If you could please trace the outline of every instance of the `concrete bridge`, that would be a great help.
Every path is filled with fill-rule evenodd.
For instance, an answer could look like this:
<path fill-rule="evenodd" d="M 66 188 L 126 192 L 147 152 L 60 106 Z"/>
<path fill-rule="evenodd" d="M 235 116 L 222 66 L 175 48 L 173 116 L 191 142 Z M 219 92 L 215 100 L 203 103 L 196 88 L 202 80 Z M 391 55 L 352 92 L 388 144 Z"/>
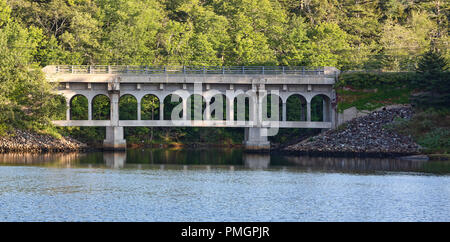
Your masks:
<path fill-rule="evenodd" d="M 108 149 L 123 149 L 127 147 L 122 128 L 128 126 L 163 127 L 245 127 L 245 145 L 246 149 L 262 150 L 271 148 L 266 136 L 275 135 L 279 128 L 311 128 L 328 129 L 336 127 L 336 96 L 333 87 L 340 70 L 332 67 L 311 68 L 303 67 L 256 67 L 252 66 L 232 67 L 159 67 L 137 66 L 48 66 L 43 69 L 49 82 L 58 82 L 58 92 L 66 98 L 67 111 L 65 120 L 55 120 L 54 124 L 60 126 L 106 126 L 106 138 L 103 146 Z M 133 120 L 119 120 L 119 100 L 126 95 L 130 95 L 137 100 L 137 117 Z M 102 94 L 110 99 L 110 117 L 106 120 L 94 120 L 92 112 L 93 100 Z M 71 120 L 71 109 L 73 97 L 82 95 L 88 101 L 88 114 L 86 120 Z M 141 102 L 148 95 L 154 96 L 159 106 L 159 115 L 151 120 L 143 120 Z M 319 95 L 323 103 L 321 120 L 311 121 L 311 101 Z M 292 98 L 298 98 L 300 117 L 295 118 L 287 117 L 287 101 Z M 166 103 L 179 103 L 176 107 L 170 106 L 171 110 L 167 110 Z M 200 105 L 194 104 L 200 101 Z M 171 116 L 166 115 L 169 111 Z"/>

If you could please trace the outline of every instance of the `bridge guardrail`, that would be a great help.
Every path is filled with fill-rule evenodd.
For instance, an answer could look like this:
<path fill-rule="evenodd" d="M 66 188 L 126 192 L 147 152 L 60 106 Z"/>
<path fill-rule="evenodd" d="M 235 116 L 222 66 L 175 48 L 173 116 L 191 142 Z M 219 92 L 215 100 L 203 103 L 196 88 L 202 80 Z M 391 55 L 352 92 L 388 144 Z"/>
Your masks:
<path fill-rule="evenodd" d="M 256 74 L 263 75 L 331 75 L 335 68 L 323 67 L 286 66 L 206 66 L 202 67 L 194 66 L 148 66 L 126 65 L 117 66 L 99 65 L 55 65 L 45 67 L 44 71 L 49 74 L 54 74 L 58 73 L 67 74 L 147 74 L 168 74 L 166 75 L 175 74 L 229 74 L 254 75 Z"/>

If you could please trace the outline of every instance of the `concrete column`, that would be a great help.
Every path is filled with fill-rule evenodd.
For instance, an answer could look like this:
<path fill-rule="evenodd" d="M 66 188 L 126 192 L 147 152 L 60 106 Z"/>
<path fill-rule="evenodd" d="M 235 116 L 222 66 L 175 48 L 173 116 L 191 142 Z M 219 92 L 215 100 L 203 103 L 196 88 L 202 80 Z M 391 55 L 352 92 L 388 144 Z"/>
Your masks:
<path fill-rule="evenodd" d="M 211 120 L 210 106 L 210 102 L 208 100 L 206 103 L 205 110 L 205 114 L 201 116 L 205 117 L 204 118 L 204 120 Z M 216 115 L 215 119 L 217 119 L 217 112 Z"/>
<path fill-rule="evenodd" d="M 126 149 L 126 141 L 123 136 L 124 134 L 123 127 L 113 126 L 109 126 L 111 127 L 106 127 L 106 138 L 103 143 L 103 146 L 105 150 L 122 150 Z"/>
<path fill-rule="evenodd" d="M 71 119 L 70 114 L 71 110 L 70 109 L 70 100 L 66 102 L 67 107 L 66 112 L 66 120 L 70 120 Z"/>
<path fill-rule="evenodd" d="M 119 127 L 119 101 L 120 95 L 118 91 L 115 91 L 109 94 L 111 103 L 111 126 L 106 127 L 106 138 L 103 143 L 104 149 L 109 150 L 121 150 L 126 149 L 126 142 L 124 138 L 123 127 Z"/>
<path fill-rule="evenodd" d="M 234 121 L 234 100 L 230 101 L 227 97 L 227 105 L 228 109 L 227 114 L 227 120 Z"/>
<path fill-rule="evenodd" d="M 244 145 L 246 150 L 249 151 L 262 152 L 270 150 L 270 142 L 268 141 L 267 134 L 267 128 L 245 128 L 245 140 Z"/>
<path fill-rule="evenodd" d="M 88 120 L 92 120 L 92 102 L 89 98 L 88 101 Z"/>
<path fill-rule="evenodd" d="M 263 103 L 264 101 L 262 97 L 264 97 L 266 92 L 264 89 L 260 89 L 257 94 L 256 97 L 257 98 L 256 103 L 256 117 L 255 122 L 256 120 L 256 126 L 261 127 L 263 118 L 263 108 L 265 108 L 267 112 L 267 106 L 263 107 Z"/>
<path fill-rule="evenodd" d="M 137 102 L 137 120 L 141 120 L 141 103 L 139 102 Z"/>
<path fill-rule="evenodd" d="M 159 115 L 160 115 L 159 119 L 162 120 L 164 120 L 164 102 L 160 102 L 160 110 Z"/>
<path fill-rule="evenodd" d="M 309 102 L 307 102 L 307 121 L 310 122 L 311 120 L 311 103 Z"/>
<path fill-rule="evenodd" d="M 110 120 L 111 118 L 111 125 L 114 126 L 118 126 L 119 120 L 119 102 L 120 94 L 118 93 L 111 93 L 110 95 L 111 111 L 110 116 L 111 114 Z"/>
<path fill-rule="evenodd" d="M 287 121 L 287 115 L 286 102 L 283 102 L 282 105 L 282 121 Z"/>
<path fill-rule="evenodd" d="M 187 99 L 183 98 L 182 101 L 183 110 L 182 111 L 183 120 L 188 120 L 187 113 Z"/>

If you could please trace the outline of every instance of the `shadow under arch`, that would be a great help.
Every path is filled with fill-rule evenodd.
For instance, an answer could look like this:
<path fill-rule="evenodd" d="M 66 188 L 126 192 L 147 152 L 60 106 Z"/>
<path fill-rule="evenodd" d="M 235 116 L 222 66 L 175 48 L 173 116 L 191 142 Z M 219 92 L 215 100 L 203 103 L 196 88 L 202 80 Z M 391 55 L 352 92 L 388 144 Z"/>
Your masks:
<path fill-rule="evenodd" d="M 160 118 L 159 114 L 160 112 L 160 101 L 158 97 L 156 95 L 152 94 L 148 94 L 141 98 L 141 119 L 144 120 L 159 120 Z"/>
<path fill-rule="evenodd" d="M 73 96 L 70 100 L 70 120 L 88 120 L 88 112 L 89 114 L 88 107 L 88 101 L 87 97 L 81 94 L 78 94 Z"/>
<path fill-rule="evenodd" d="M 331 100 L 327 95 L 321 94 L 316 94 L 311 100 L 311 121 L 327 122 L 331 122 Z"/>
<path fill-rule="evenodd" d="M 282 106 L 283 102 L 280 96 L 269 92 L 264 96 L 262 104 L 262 114 L 263 120 L 280 121 L 282 120 Z M 271 106 L 276 105 L 275 108 Z M 272 113 L 275 112 L 277 113 Z"/>
<path fill-rule="evenodd" d="M 100 94 L 95 96 L 92 100 L 92 119 L 95 120 L 110 120 L 110 101 L 109 97 L 103 94 Z"/>
<path fill-rule="evenodd" d="M 237 121 L 248 121 L 253 120 L 254 110 L 254 101 L 251 97 L 251 96 L 245 93 L 241 93 L 234 98 L 233 102 L 234 108 L 233 107 L 234 113 L 234 120 Z"/>
<path fill-rule="evenodd" d="M 203 120 L 204 118 L 204 114 L 206 107 L 206 100 L 202 95 L 198 94 L 193 94 L 188 97 L 187 102 L 187 119 L 190 120 Z"/>
<path fill-rule="evenodd" d="M 292 94 L 287 98 L 286 105 L 286 121 L 306 121 L 307 117 L 307 102 L 305 97 L 299 94 Z"/>
<path fill-rule="evenodd" d="M 210 106 L 211 118 L 213 120 L 227 120 L 227 114 L 228 116 L 227 108 L 230 104 L 228 99 L 225 94 L 217 94 L 210 98 L 212 99 L 209 101 Z"/>
<path fill-rule="evenodd" d="M 119 102 L 119 120 L 137 120 L 137 98 L 130 94 L 125 94 L 120 97 Z"/>
<path fill-rule="evenodd" d="M 182 104 L 182 97 L 176 94 L 170 94 L 166 96 L 163 101 L 164 105 L 164 114 L 163 116 L 164 120 L 172 120 L 172 112 L 173 112 L 175 107 Z M 180 111 L 178 114 L 174 114 L 179 116 L 176 116 L 180 119 L 182 119 L 183 112 L 182 107 Z"/>

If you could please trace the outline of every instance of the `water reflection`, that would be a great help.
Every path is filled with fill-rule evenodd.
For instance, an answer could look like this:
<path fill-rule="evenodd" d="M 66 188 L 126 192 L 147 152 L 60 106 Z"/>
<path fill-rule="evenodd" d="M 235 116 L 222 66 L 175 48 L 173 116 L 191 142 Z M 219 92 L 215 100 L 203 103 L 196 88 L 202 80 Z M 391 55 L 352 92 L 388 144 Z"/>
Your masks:
<path fill-rule="evenodd" d="M 246 153 L 243 155 L 244 165 L 245 167 L 251 169 L 265 169 L 269 168 L 270 162 L 270 155 L 268 154 L 258 154 L 250 153 Z"/>
<path fill-rule="evenodd" d="M 7 165 L 20 165 L 58 167 L 68 168 L 73 167 L 91 167 L 119 169 L 123 168 L 132 169 L 156 169 L 163 170 L 170 169 L 189 170 L 202 169 L 206 170 L 217 169 L 235 170 L 246 169 L 258 170 L 263 169 L 275 169 L 309 171 L 315 171 L 359 173 L 370 173 L 380 171 L 424 172 L 450 174 L 450 162 L 443 161 L 439 162 L 419 160 L 414 161 L 393 159 L 360 158 L 314 157 L 287 156 L 272 154 L 250 154 L 238 149 L 216 149 L 194 150 L 148 149 L 131 149 L 124 152 L 111 152 L 36 154 L 20 154 L 14 153 L 0 154 L 0 164 Z"/>
<path fill-rule="evenodd" d="M 117 151 L 119 152 L 103 152 L 103 159 L 107 167 L 116 169 L 125 167 L 126 157 L 127 156 L 126 152 L 121 151 L 123 152 Z"/>

